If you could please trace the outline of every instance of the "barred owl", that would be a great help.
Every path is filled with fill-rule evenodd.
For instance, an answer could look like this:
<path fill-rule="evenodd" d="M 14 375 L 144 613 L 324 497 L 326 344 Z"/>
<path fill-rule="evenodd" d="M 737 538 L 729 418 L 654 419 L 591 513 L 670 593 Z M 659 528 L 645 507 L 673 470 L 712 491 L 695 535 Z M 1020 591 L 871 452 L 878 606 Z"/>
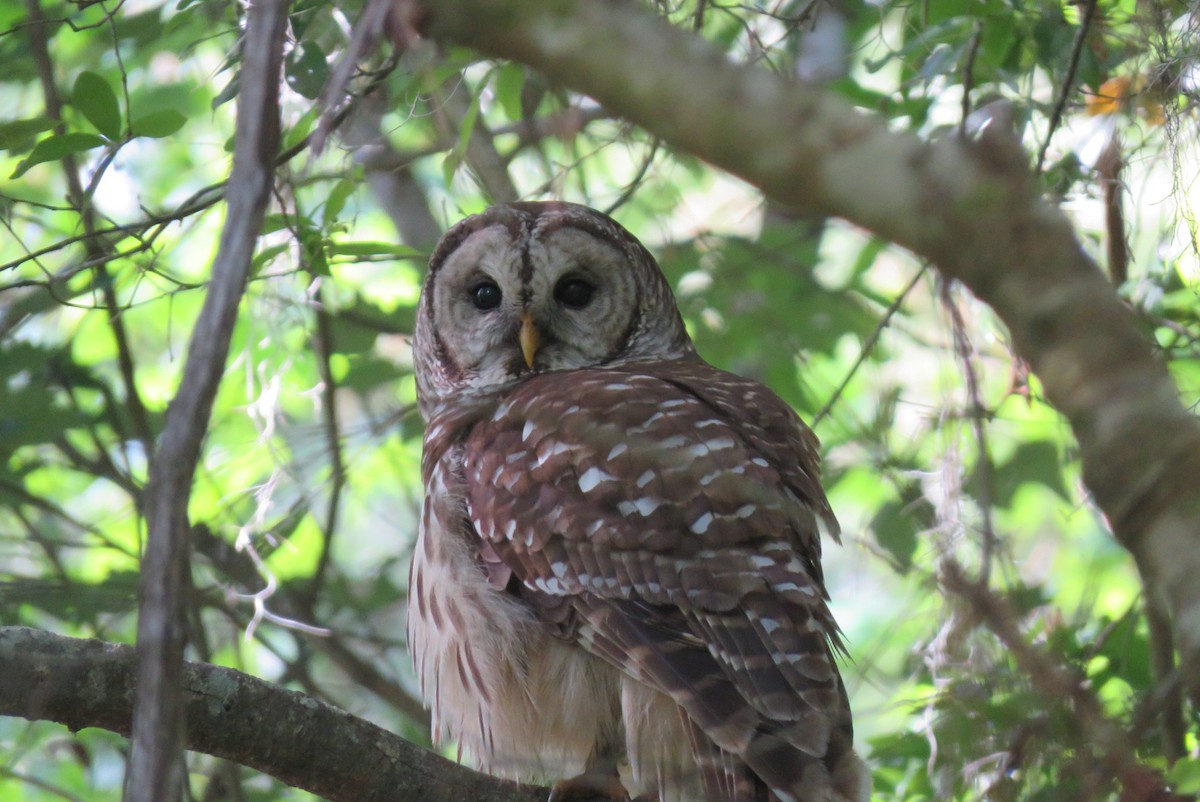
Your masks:
<path fill-rule="evenodd" d="M 453 226 L 435 249 L 420 303 L 414 345 L 419 405 L 426 424 L 422 467 L 426 499 L 410 579 L 408 638 L 422 692 L 432 708 L 435 739 L 453 737 L 481 769 L 528 779 L 558 780 L 552 799 L 595 793 L 625 800 L 627 791 L 654 800 L 861 802 L 868 794 L 867 770 L 853 751 L 850 709 L 834 657 L 841 647 L 822 578 L 819 530 L 837 535 L 837 525 L 820 486 L 816 437 L 781 400 L 760 384 L 713 368 L 696 355 L 665 278 L 647 249 L 608 216 L 582 206 L 551 202 L 501 205 Z"/>

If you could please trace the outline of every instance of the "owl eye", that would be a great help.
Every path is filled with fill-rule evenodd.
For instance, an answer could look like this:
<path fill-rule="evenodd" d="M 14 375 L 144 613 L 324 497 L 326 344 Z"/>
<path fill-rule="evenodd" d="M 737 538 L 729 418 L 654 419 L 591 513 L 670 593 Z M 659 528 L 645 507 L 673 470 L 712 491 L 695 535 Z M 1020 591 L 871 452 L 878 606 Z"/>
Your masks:
<path fill-rule="evenodd" d="M 554 296 L 558 302 L 572 309 L 581 309 L 589 305 L 595 291 L 595 287 L 581 278 L 563 278 L 555 287 Z"/>
<path fill-rule="evenodd" d="M 470 295 L 473 305 L 478 309 L 484 311 L 493 309 L 500 305 L 502 297 L 501 289 L 494 282 L 485 280 L 478 283 L 470 289 Z"/>

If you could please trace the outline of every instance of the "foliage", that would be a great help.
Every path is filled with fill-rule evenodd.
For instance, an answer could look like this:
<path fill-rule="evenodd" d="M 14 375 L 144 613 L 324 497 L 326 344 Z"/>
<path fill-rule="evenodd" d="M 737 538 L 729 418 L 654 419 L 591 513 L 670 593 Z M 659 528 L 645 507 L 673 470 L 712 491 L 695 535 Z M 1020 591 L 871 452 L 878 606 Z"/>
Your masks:
<path fill-rule="evenodd" d="M 879 800 L 1116 798 L 1113 778 L 1091 764 L 1070 699 L 1053 698 L 963 597 L 938 584 L 947 564 L 966 564 L 1007 607 L 1026 642 L 1085 678 L 1144 766 L 1167 772 L 1182 791 L 1196 790 L 1195 731 L 1172 725 L 1155 645 L 1153 598 L 1086 498 L 1070 433 L 985 308 L 898 249 L 834 220 L 800 218 L 525 67 L 426 42 L 365 55 L 325 147 L 321 96 L 362 10 L 357 4 L 297 0 L 285 64 L 285 125 L 273 206 L 257 255 L 190 504 L 194 549 L 190 655 L 290 684 L 420 741 L 427 738 L 402 641 L 407 565 L 417 520 L 420 430 L 408 346 L 425 255 L 441 228 L 497 199 L 560 197 L 608 209 L 659 255 L 702 354 L 720 366 L 764 380 L 814 424 L 826 448 L 826 484 L 846 534 L 844 548 L 828 548 L 830 586 L 853 658 L 845 667 L 862 748 L 873 767 Z M 222 215 L 241 59 L 242 5 L 225 0 L 0 4 L 0 223 L 0 622 L 131 642 L 144 529 L 138 501 L 202 298 Z M 860 107 L 929 138 L 1011 119 L 1052 195 L 1059 197 L 1162 352 L 1189 403 L 1200 389 L 1193 205 L 1197 18 L 1187 5 L 1110 0 L 1073 5 L 1019 0 L 721 3 L 685 0 L 657 10 L 724 48 L 731 59 L 827 85 Z M 126 747 L 115 735 L 0 719 L 0 798 L 118 798 Z M 191 786 L 203 799 L 301 798 L 268 778 L 193 755 Z"/>

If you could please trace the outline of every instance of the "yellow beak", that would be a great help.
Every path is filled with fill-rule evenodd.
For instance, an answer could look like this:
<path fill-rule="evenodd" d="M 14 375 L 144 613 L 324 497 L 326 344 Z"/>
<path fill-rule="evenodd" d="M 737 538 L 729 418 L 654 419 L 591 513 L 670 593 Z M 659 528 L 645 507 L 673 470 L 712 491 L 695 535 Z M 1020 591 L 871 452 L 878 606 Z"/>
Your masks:
<path fill-rule="evenodd" d="M 539 345 L 540 335 L 531 315 L 524 312 L 521 316 L 521 327 L 519 333 L 519 342 L 523 355 L 528 367 L 532 368 L 535 356 Z"/>

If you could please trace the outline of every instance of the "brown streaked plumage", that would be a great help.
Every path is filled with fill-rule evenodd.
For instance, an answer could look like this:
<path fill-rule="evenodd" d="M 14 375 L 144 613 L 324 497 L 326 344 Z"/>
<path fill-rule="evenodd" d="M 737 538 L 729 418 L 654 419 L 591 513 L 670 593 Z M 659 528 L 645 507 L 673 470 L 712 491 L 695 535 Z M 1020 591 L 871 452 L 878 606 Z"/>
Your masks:
<path fill-rule="evenodd" d="M 435 735 L 456 738 L 480 767 L 510 776 L 551 781 L 584 773 L 583 787 L 594 788 L 618 770 L 630 792 L 669 800 L 860 802 L 868 797 L 869 776 L 853 749 L 851 715 L 834 657 L 840 646 L 820 568 L 820 531 L 838 532 L 820 485 L 816 438 L 779 398 L 756 382 L 716 370 L 696 356 L 662 273 L 648 252 L 612 219 L 585 207 L 559 203 L 525 203 L 493 208 L 452 228 L 434 253 L 420 308 L 414 348 L 420 404 L 427 425 L 422 467 L 427 494 L 410 587 L 409 640 L 422 690 L 433 708 Z"/>

